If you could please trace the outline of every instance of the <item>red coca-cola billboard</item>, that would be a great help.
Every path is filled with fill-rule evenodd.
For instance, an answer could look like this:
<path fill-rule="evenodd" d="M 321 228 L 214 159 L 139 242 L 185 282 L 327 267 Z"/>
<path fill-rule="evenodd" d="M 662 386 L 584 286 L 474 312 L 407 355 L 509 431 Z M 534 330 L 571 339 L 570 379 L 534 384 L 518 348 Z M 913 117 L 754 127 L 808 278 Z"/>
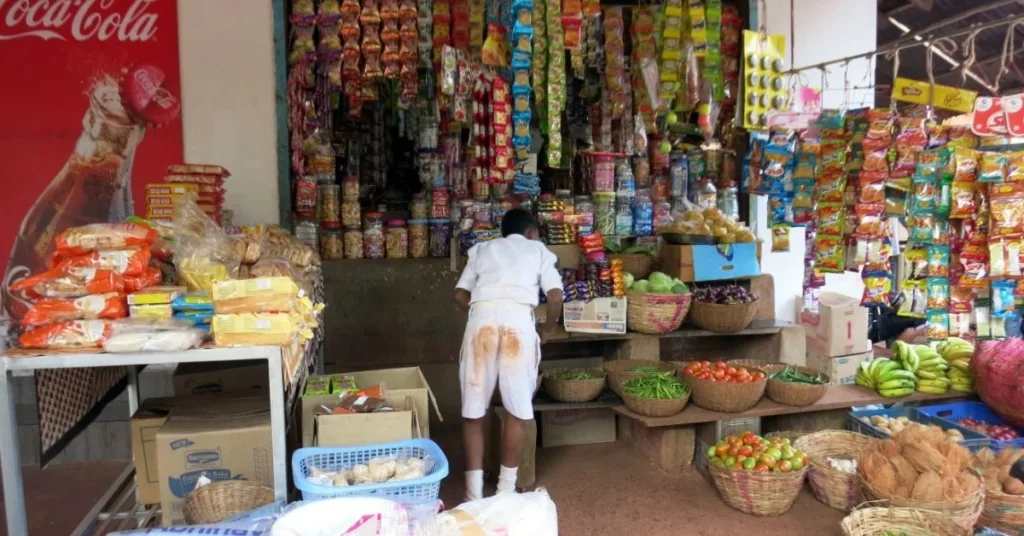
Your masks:
<path fill-rule="evenodd" d="M 178 42 L 177 6 L 175 0 L 0 0 L 0 68 L 5 76 L 0 88 L 0 264 L 4 271 L 3 309 L 16 320 L 23 314 L 22 297 L 6 293 L 8 283 L 45 268 L 54 235 L 67 227 L 102 221 L 119 221 L 134 213 L 145 215 L 145 184 L 161 181 L 168 165 L 183 161 Z"/>

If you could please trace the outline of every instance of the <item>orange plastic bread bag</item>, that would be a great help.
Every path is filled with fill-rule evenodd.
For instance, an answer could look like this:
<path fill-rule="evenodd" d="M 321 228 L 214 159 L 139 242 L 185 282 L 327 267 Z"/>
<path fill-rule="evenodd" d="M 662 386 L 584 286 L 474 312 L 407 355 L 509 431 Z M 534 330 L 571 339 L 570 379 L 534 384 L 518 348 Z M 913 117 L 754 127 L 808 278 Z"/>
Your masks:
<path fill-rule="evenodd" d="M 157 236 L 157 232 L 147 225 L 140 223 L 98 223 L 83 226 L 70 228 L 60 233 L 55 240 L 56 252 L 62 256 L 80 255 L 97 250 L 109 250 L 148 247 L 153 244 Z"/>
<path fill-rule="evenodd" d="M 112 334 L 112 322 L 108 320 L 76 320 L 46 325 L 22 334 L 19 339 L 20 345 L 25 348 L 52 349 L 64 349 L 100 347 L 103 341 Z"/>
<path fill-rule="evenodd" d="M 97 295 L 91 295 L 75 299 L 44 299 L 34 302 L 22 320 L 22 325 L 32 327 L 74 320 L 113 319 L 126 317 L 127 311 L 124 298 L 119 294 L 114 292 Z"/>
<path fill-rule="evenodd" d="M 130 250 L 102 250 L 94 251 L 81 255 L 66 257 L 59 255 L 54 255 L 51 264 L 51 268 L 65 273 L 80 275 L 83 270 L 94 269 L 106 269 L 122 275 L 138 275 L 143 273 L 148 267 L 151 257 L 151 251 L 147 248 Z"/>
<path fill-rule="evenodd" d="M 14 292 L 24 291 L 33 298 L 77 298 L 93 294 L 103 294 L 112 292 L 121 293 L 125 292 L 125 281 L 123 277 L 110 270 L 90 270 L 83 270 L 80 277 L 53 270 L 33 275 L 15 282 L 10 285 L 9 289 Z"/>

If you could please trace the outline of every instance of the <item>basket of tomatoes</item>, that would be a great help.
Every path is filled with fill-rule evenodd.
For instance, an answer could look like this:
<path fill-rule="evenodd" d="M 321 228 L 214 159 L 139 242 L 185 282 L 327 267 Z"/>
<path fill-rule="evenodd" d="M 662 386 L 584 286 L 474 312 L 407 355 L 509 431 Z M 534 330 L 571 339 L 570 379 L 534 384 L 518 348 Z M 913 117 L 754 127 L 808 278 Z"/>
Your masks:
<path fill-rule="evenodd" d="M 761 516 L 782 515 L 790 509 L 802 488 L 807 469 L 807 455 L 793 447 L 786 436 L 762 437 L 748 431 L 740 436 L 729 436 L 708 448 L 705 454 L 709 460 L 709 472 L 724 502 L 730 506 L 744 513 Z"/>
<path fill-rule="evenodd" d="M 766 373 L 761 369 L 744 366 L 735 366 L 724 362 L 694 361 L 683 364 L 683 380 L 691 389 L 691 401 L 699 407 L 718 412 L 740 412 L 748 410 L 759 402 L 763 395 L 767 384 Z"/>

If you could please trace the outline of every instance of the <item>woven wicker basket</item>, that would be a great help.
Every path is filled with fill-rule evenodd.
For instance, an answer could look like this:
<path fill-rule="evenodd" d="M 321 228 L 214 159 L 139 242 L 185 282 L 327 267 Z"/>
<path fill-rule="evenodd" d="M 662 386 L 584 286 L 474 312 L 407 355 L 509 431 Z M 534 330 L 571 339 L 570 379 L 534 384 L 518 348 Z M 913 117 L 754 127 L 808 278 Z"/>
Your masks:
<path fill-rule="evenodd" d="M 876 536 L 888 532 L 894 534 L 904 534 L 908 536 L 969 536 L 972 532 L 961 527 L 941 513 L 917 509 L 907 508 L 865 507 L 854 511 L 842 520 L 841 525 L 844 536 Z"/>
<path fill-rule="evenodd" d="M 684 409 L 688 402 L 691 394 L 687 391 L 682 398 L 674 399 L 661 400 L 657 399 L 645 399 L 637 397 L 628 393 L 623 393 L 621 396 L 627 408 L 636 413 L 648 417 L 666 417 L 678 414 Z"/>
<path fill-rule="evenodd" d="M 696 301 L 691 306 L 690 317 L 695 326 L 711 331 L 721 333 L 731 333 L 741 331 L 751 324 L 754 318 L 758 304 L 757 299 L 749 303 L 729 304 L 720 304 Z"/>
<path fill-rule="evenodd" d="M 870 501 L 885 501 L 881 503 L 886 506 L 930 510 L 940 513 L 956 522 L 959 526 L 969 530 L 973 529 L 983 510 L 985 492 L 983 484 L 976 491 L 959 502 L 945 501 L 927 502 L 897 497 L 875 490 L 864 478 L 859 464 L 858 469 L 858 476 L 864 499 Z"/>
<path fill-rule="evenodd" d="M 190 525 L 219 523 L 225 519 L 241 514 L 274 501 L 274 490 L 251 481 L 235 480 L 226 480 L 212 483 L 195 489 L 185 497 L 183 508 L 185 523 Z"/>
<path fill-rule="evenodd" d="M 807 468 L 787 473 L 761 472 L 722 468 L 712 464 L 708 467 L 712 478 L 724 502 L 730 506 L 742 512 L 759 516 L 775 516 L 784 514 L 789 510 L 796 499 L 802 487 Z"/>
<path fill-rule="evenodd" d="M 741 366 L 749 368 L 755 368 L 764 371 L 770 366 L 779 364 L 777 361 L 771 362 L 763 360 L 745 359 L 729 359 L 725 363 L 737 367 Z"/>
<path fill-rule="evenodd" d="M 794 444 L 795 448 L 807 454 L 810 467 L 808 476 L 814 495 L 823 503 L 838 510 L 849 511 L 861 501 L 860 483 L 856 474 L 843 472 L 833 468 L 828 459 L 832 457 L 855 460 L 863 448 L 872 441 L 871 437 L 850 431 L 838 430 L 826 430 L 801 436 Z"/>
<path fill-rule="evenodd" d="M 686 317 L 692 301 L 690 294 L 670 294 L 629 292 L 627 296 L 627 326 L 629 330 L 641 333 L 655 335 L 662 335 L 679 329 Z"/>
<path fill-rule="evenodd" d="M 608 377 L 608 385 L 617 395 L 622 396 L 622 384 L 632 378 L 644 375 L 643 373 L 630 372 L 635 367 L 656 367 L 663 372 L 671 372 L 674 376 L 677 370 L 672 362 L 663 362 L 632 359 L 624 359 L 620 360 L 611 360 L 604 363 L 603 367 Z"/>
<path fill-rule="evenodd" d="M 757 404 L 763 396 L 767 382 L 767 377 L 763 378 L 759 381 L 750 383 L 718 382 L 703 380 L 687 375 L 683 375 L 683 381 L 688 384 L 691 389 L 691 396 L 693 403 L 702 408 L 714 411 L 734 413 L 748 410 Z M 681 368 L 685 368 L 686 363 L 680 363 Z"/>
<path fill-rule="evenodd" d="M 977 525 L 1012 534 L 1024 534 L 1024 496 L 1011 495 L 986 489 L 983 509 Z"/>
<path fill-rule="evenodd" d="M 620 259 L 623 265 L 623 271 L 627 272 L 633 275 L 636 280 L 645 278 L 651 273 L 654 262 L 654 256 L 643 254 L 610 254 L 607 256 L 609 260 Z"/>
<path fill-rule="evenodd" d="M 773 379 L 769 377 L 766 390 L 767 396 L 772 400 L 781 404 L 793 406 L 807 406 L 813 404 L 823 397 L 829 387 L 828 383 L 830 380 L 829 376 L 809 367 L 780 364 L 773 364 L 764 369 L 769 376 L 773 373 L 784 371 L 788 367 L 794 368 L 800 372 L 813 375 L 819 374 L 824 377 L 826 383 L 822 385 L 816 385 L 796 383 Z"/>
<path fill-rule="evenodd" d="M 598 397 L 605 387 L 607 378 L 605 372 L 600 369 L 572 368 L 548 369 L 543 375 L 543 383 L 545 391 L 550 397 L 559 402 L 576 403 L 589 402 Z M 555 379 L 551 375 L 564 372 L 582 372 L 590 374 L 595 377 L 591 379 L 581 380 L 563 380 Z"/>

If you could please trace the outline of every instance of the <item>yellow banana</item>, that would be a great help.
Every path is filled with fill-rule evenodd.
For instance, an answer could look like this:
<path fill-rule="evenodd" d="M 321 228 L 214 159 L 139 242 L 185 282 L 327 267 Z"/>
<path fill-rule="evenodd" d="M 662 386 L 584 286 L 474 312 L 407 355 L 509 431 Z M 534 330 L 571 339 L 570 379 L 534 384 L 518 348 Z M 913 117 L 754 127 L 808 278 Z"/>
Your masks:
<path fill-rule="evenodd" d="M 948 392 L 948 388 L 944 387 L 937 387 L 925 385 L 918 385 L 916 389 L 917 391 L 932 394 L 944 394 Z"/>

